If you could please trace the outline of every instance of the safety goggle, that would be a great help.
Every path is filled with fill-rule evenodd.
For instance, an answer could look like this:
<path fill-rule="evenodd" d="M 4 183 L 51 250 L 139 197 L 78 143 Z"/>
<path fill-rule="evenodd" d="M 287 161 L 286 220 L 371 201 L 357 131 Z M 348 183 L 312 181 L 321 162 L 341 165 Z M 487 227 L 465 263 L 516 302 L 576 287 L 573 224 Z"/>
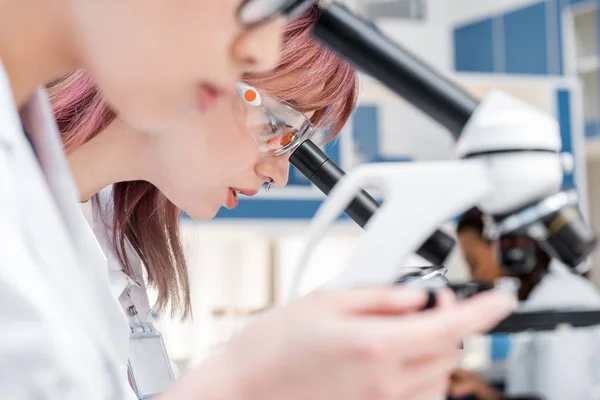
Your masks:
<path fill-rule="evenodd" d="M 253 87 L 238 81 L 237 86 L 240 96 L 240 114 L 246 127 L 252 135 L 260 151 L 276 156 L 295 150 L 301 143 L 314 135 L 315 130 L 310 120 L 304 113 L 287 103 L 264 94 Z"/>
<path fill-rule="evenodd" d="M 290 19 L 303 12 L 316 3 L 316 0 L 243 0 L 238 9 L 238 18 L 241 24 L 247 28 L 251 28 L 261 24 L 274 16 L 283 14 Z"/>

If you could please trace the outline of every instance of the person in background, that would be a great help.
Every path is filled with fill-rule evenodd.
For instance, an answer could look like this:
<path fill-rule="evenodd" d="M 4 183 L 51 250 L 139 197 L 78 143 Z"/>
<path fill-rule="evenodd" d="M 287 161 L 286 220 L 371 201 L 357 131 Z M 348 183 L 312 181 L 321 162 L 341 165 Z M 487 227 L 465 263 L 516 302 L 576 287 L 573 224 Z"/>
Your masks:
<path fill-rule="evenodd" d="M 511 336 L 511 349 L 508 357 L 504 396 L 531 396 L 546 400 L 581 399 L 594 399 L 600 392 L 600 337 L 598 328 L 586 328 L 565 332 L 539 332 L 532 334 L 519 334 Z M 600 294 L 590 281 L 573 273 L 559 261 L 552 259 L 537 246 L 536 254 L 538 263 L 528 274 L 511 274 L 500 265 L 493 243 L 484 236 L 484 214 L 477 208 L 473 208 L 462 215 L 457 224 L 457 233 L 462 253 L 468 265 L 473 279 L 491 283 L 502 276 L 513 276 L 520 280 L 519 296 L 520 304 L 518 311 L 535 311 L 553 309 L 579 309 L 600 308 Z M 504 398 L 502 393 L 471 372 L 458 369 L 451 376 L 449 394 L 455 398 L 469 395 L 477 399 L 483 400 Z"/>

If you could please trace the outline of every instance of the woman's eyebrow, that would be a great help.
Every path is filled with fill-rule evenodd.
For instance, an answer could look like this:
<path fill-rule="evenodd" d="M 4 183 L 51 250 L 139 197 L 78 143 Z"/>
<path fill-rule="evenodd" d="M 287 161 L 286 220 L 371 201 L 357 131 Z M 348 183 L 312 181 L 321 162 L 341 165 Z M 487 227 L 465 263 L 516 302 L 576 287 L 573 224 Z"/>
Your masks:
<path fill-rule="evenodd" d="M 298 110 L 302 111 L 304 113 L 314 111 L 321 109 L 321 107 L 310 107 L 304 108 L 299 105 L 297 101 L 293 100 L 286 100 L 287 103 Z"/>

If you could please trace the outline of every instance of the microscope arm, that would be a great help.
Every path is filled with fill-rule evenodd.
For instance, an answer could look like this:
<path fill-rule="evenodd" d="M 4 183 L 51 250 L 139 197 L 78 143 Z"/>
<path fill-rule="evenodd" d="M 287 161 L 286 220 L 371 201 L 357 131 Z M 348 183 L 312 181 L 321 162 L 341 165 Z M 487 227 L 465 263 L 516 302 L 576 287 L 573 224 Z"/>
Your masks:
<path fill-rule="evenodd" d="M 294 269 L 294 274 L 286 293 L 286 299 L 292 299 L 314 288 L 302 286 L 307 266 L 314 249 L 330 226 L 363 188 L 377 188 L 383 194 L 383 204 L 367 223 L 358 243 L 352 250 L 349 264 L 337 275 L 326 283 L 325 287 L 342 288 L 370 285 L 381 285 L 392 284 L 403 275 L 403 267 L 410 256 L 433 232 L 441 224 L 475 203 L 480 198 L 491 190 L 485 164 L 480 160 L 423 163 L 384 163 L 360 165 L 354 169 L 335 186 L 312 220 L 305 234 L 306 241 Z M 439 200 L 444 199 L 443 205 Z"/>

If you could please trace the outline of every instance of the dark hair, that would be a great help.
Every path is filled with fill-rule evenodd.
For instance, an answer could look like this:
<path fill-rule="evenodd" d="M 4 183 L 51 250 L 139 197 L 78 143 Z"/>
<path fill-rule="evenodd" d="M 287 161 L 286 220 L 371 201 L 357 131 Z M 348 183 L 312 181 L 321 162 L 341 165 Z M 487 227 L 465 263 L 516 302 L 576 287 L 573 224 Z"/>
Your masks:
<path fill-rule="evenodd" d="M 503 267 L 500 263 L 500 267 L 504 270 L 506 276 L 514 277 L 519 279 L 521 283 L 519 291 L 519 300 L 523 301 L 527 299 L 533 289 L 540 283 L 543 278 L 549 271 L 549 266 L 552 258 L 536 243 L 535 244 L 537 263 L 535 267 L 529 272 L 525 274 L 519 274 L 511 273 L 503 269 Z M 484 234 L 484 218 L 485 214 L 477 207 L 473 207 L 462 215 L 459 219 L 456 230 L 458 234 L 470 230 L 474 231 L 480 238 L 491 246 L 493 244 Z"/>
<path fill-rule="evenodd" d="M 483 219 L 484 215 L 480 209 L 476 207 L 474 207 L 467 211 L 459 218 L 456 230 L 458 234 L 468 230 L 472 230 L 480 236 L 482 240 L 488 241 L 484 236 L 484 223 Z"/>

